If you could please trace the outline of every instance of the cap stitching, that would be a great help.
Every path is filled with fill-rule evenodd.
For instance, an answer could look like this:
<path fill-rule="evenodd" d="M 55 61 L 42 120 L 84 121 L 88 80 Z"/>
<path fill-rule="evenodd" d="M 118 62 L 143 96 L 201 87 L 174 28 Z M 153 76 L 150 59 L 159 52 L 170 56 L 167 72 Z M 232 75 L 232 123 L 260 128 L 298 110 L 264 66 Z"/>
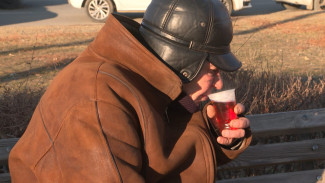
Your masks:
<path fill-rule="evenodd" d="M 158 36 L 167 40 L 176 42 L 181 45 L 185 45 L 188 46 L 190 41 L 185 40 L 181 38 L 176 35 L 169 33 L 169 32 L 158 27 L 145 20 L 143 20 L 140 29 L 141 27 L 153 33 Z M 176 39 L 178 40 L 175 40 Z"/>
<path fill-rule="evenodd" d="M 172 13 L 175 9 L 176 7 L 177 2 L 178 4 L 178 0 L 174 0 L 171 5 L 171 8 L 168 10 L 167 15 L 163 23 L 161 28 L 164 29 L 165 29 L 166 26 L 168 21 L 169 21 Z"/>
<path fill-rule="evenodd" d="M 213 8 L 213 4 L 210 0 L 209 5 L 209 19 L 208 26 L 205 38 L 204 44 L 208 44 L 207 43 L 210 37 L 213 24 L 213 10 L 212 6 Z"/>

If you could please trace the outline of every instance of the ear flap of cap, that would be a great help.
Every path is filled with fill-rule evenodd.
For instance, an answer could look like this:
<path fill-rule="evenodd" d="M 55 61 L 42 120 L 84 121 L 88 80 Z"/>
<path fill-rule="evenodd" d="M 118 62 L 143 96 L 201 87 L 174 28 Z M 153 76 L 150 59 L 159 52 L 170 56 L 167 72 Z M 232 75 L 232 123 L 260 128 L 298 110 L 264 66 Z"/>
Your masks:
<path fill-rule="evenodd" d="M 172 41 L 161 36 L 141 26 L 139 30 L 141 34 L 146 36 L 143 36 L 146 42 L 154 52 L 154 54 L 164 62 L 185 82 L 189 82 L 198 74 L 202 67 L 203 63 L 207 58 L 208 54 L 204 52 L 194 51 L 185 46 Z"/>

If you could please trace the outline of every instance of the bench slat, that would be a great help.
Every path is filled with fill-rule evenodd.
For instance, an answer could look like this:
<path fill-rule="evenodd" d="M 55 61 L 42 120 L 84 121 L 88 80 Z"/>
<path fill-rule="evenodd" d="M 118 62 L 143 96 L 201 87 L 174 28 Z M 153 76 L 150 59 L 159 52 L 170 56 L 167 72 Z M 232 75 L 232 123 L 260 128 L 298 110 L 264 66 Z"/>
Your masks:
<path fill-rule="evenodd" d="M 251 123 L 251 128 L 254 136 L 267 136 L 284 135 L 298 133 L 302 133 L 300 132 L 306 133 L 310 131 L 316 131 L 314 130 L 320 131 L 325 129 L 325 121 L 324 123 L 325 115 L 325 107 L 320 109 L 304 110 L 297 111 L 283 112 L 267 114 L 252 115 L 248 115 L 247 118 L 249 118 Z"/>
<path fill-rule="evenodd" d="M 11 138 L 7 139 L 0 139 L 0 165 L 6 165 L 8 161 L 9 152 L 19 139 L 20 138 Z"/>
<path fill-rule="evenodd" d="M 241 178 L 232 179 L 228 179 L 216 181 L 216 183 L 308 183 L 306 182 L 315 183 L 324 183 L 325 181 L 325 170 L 321 169 L 317 169 L 315 170 L 310 170 L 294 172 L 287 173 L 283 173 L 267 175 L 258 176 Z"/>
<path fill-rule="evenodd" d="M 3 173 L 1 174 L 0 175 L 0 183 L 10 183 L 11 182 L 11 178 L 9 173 Z"/>
<path fill-rule="evenodd" d="M 242 168 L 247 167 L 251 167 L 263 165 L 271 165 L 281 163 L 286 163 L 298 161 L 310 160 L 314 160 L 325 159 L 325 139 L 315 139 L 313 140 L 306 140 L 302 141 L 271 144 L 259 145 L 251 146 L 234 160 L 229 163 L 219 167 L 218 169 Z"/>

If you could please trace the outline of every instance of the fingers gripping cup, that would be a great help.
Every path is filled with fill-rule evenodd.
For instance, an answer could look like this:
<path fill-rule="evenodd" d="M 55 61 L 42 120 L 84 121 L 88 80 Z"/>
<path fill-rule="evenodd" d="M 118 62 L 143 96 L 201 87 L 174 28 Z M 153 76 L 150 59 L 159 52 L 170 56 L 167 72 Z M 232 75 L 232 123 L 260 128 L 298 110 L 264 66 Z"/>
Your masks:
<path fill-rule="evenodd" d="M 229 122 L 230 124 L 230 121 L 237 118 L 237 116 L 234 111 L 234 108 L 236 104 L 235 93 L 235 89 L 229 89 L 231 90 L 227 90 L 215 93 L 208 95 L 209 99 L 211 100 L 216 112 L 216 118 L 213 122 L 215 126 L 219 128 L 219 130 L 220 134 L 222 130 L 227 129 L 231 129 L 229 130 L 236 129 L 231 127 L 230 128 Z"/>

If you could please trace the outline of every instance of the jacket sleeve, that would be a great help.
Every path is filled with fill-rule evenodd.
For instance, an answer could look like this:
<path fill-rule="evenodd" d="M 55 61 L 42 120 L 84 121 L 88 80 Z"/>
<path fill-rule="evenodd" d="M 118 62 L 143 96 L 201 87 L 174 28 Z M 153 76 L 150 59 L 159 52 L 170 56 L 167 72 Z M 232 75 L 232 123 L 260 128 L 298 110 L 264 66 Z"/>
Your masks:
<path fill-rule="evenodd" d="M 211 103 L 207 103 L 204 107 L 202 111 L 203 113 L 204 119 L 209 129 L 211 139 L 214 144 L 216 154 L 216 158 L 218 165 L 221 165 L 229 162 L 234 159 L 240 154 L 247 149 L 251 142 L 252 138 L 252 136 L 250 128 L 246 128 L 245 131 L 245 136 L 241 139 L 237 139 L 229 146 L 225 146 L 217 143 L 216 138 L 217 140 L 218 134 L 215 130 L 217 130 L 215 128 L 207 116 L 206 108 Z"/>
<path fill-rule="evenodd" d="M 144 178 L 141 176 L 142 164 L 142 144 L 140 128 L 139 123 L 136 117 L 132 114 L 132 110 L 123 107 L 123 105 L 117 106 L 107 102 L 103 101 L 97 101 L 98 118 L 99 122 L 102 129 L 102 132 L 106 139 L 107 147 L 110 153 L 112 161 L 114 162 L 115 166 L 114 168 L 119 177 L 122 182 L 126 182 L 139 183 L 144 182 Z"/>

